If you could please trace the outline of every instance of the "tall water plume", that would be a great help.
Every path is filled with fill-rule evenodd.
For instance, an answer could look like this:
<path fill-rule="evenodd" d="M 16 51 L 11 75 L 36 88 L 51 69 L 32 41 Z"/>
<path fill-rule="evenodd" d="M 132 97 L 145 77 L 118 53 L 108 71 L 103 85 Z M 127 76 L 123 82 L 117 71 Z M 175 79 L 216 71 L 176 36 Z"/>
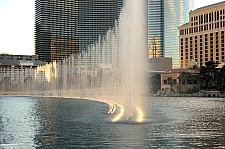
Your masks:
<path fill-rule="evenodd" d="M 122 12 L 119 24 L 120 24 L 119 39 L 120 44 L 119 49 L 119 66 L 121 70 L 122 96 L 126 98 L 125 103 L 126 108 L 125 109 L 125 115 L 129 117 L 130 114 L 132 114 L 133 107 L 140 106 L 142 99 L 141 94 L 145 93 L 144 89 L 145 67 L 145 60 L 147 56 L 147 43 L 145 42 L 147 39 L 147 29 L 146 18 L 145 2 L 138 0 L 128 0 L 125 2 L 125 6 Z"/>

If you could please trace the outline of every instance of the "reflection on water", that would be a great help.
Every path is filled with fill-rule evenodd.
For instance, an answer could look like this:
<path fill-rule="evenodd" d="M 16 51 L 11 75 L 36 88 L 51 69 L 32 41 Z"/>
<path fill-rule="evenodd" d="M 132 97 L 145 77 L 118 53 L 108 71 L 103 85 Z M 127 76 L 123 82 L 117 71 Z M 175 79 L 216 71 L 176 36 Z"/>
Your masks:
<path fill-rule="evenodd" d="M 145 106 L 142 110 L 144 113 L 144 122 L 140 123 L 130 121 L 126 122 L 110 122 L 119 113 L 108 114 L 108 105 L 99 102 L 84 100 L 49 98 L 13 97 L 0 97 L 0 148 L 155 148 L 225 148 L 225 100 L 221 98 L 170 98 L 148 98 L 144 100 Z"/>

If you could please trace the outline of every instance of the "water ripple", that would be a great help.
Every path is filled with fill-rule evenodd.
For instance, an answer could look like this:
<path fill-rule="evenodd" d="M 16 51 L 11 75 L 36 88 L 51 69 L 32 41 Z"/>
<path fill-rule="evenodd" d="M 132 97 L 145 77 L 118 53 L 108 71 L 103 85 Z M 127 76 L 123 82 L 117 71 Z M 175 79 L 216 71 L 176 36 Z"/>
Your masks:
<path fill-rule="evenodd" d="M 104 103 L 93 101 L 83 100 L 52 98 L 7 97 L 0 97 L 0 148 L 89 148 L 147 148 L 225 148 L 225 114 L 225 99 L 201 98 L 151 98 L 145 99 L 142 110 L 144 117 L 144 121 L 140 123 L 130 121 L 110 122 L 118 113 L 116 112 L 109 114 L 109 106 Z M 4 144 L 4 135 L 7 140 Z M 12 135 L 13 139 L 6 137 Z"/>

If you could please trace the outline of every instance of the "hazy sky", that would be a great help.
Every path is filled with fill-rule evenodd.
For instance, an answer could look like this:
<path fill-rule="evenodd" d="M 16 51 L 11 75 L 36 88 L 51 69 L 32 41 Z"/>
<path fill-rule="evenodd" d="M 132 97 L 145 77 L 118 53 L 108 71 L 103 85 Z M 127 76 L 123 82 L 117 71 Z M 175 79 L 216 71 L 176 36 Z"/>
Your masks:
<path fill-rule="evenodd" d="M 34 7 L 34 0 L 0 0 L 0 52 L 6 52 L 10 54 L 16 54 L 29 55 L 34 54 L 34 16 L 35 12 Z M 196 0 L 196 8 L 223 1 L 225 0 Z"/>

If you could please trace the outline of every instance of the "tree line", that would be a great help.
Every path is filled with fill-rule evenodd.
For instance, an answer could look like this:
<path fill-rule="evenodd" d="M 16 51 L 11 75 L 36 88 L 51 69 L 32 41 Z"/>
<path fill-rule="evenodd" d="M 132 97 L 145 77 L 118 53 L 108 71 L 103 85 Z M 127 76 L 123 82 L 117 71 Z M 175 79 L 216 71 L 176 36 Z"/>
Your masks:
<path fill-rule="evenodd" d="M 200 69 L 199 77 L 200 81 L 200 85 L 202 90 L 210 89 L 214 89 L 223 92 L 225 91 L 225 65 L 221 68 L 215 68 L 219 65 L 212 61 L 210 61 L 205 63 L 205 66 L 201 66 Z"/>

